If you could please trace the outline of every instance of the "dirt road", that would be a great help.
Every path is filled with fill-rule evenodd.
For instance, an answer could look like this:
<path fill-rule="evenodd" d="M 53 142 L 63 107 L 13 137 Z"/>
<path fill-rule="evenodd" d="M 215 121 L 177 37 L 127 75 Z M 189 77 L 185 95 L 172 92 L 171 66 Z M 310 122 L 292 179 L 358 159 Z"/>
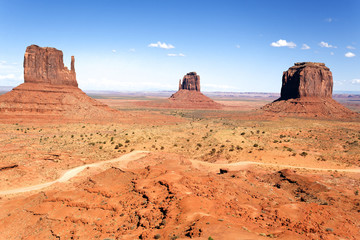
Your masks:
<path fill-rule="evenodd" d="M 248 161 L 243 162 L 229 163 L 228 164 L 224 163 L 211 163 L 195 160 L 191 160 L 192 163 L 194 167 L 205 169 L 203 168 L 207 168 L 208 171 L 219 171 L 219 168 L 227 168 L 230 170 L 237 170 L 241 169 L 250 165 L 254 165 L 265 166 L 281 168 L 286 169 L 284 168 L 297 169 L 301 169 L 315 171 L 334 171 L 341 172 L 356 173 L 360 173 L 360 168 L 338 169 L 318 168 L 306 167 L 296 166 L 277 164 Z"/>
<path fill-rule="evenodd" d="M 61 177 L 56 180 L 49 182 L 41 184 L 25 187 L 18 188 L 9 190 L 0 191 L 0 195 L 4 195 L 22 193 L 42 189 L 52 185 L 52 184 L 61 182 L 65 182 L 76 176 L 86 168 L 92 168 L 99 167 L 106 164 L 111 163 L 121 163 L 120 167 L 125 168 L 129 162 L 139 159 L 145 156 L 150 152 L 146 151 L 134 151 L 118 158 L 100 162 L 89 164 L 84 165 L 67 170 Z M 220 168 L 226 168 L 230 170 L 237 170 L 245 168 L 250 165 L 268 166 L 272 167 L 285 168 L 300 169 L 316 171 L 332 171 L 354 173 L 360 173 L 360 168 L 350 169 L 329 169 L 319 168 L 303 167 L 287 165 L 276 164 L 255 162 L 249 161 L 224 164 L 216 163 L 211 163 L 195 160 L 191 160 L 193 166 L 197 168 L 211 172 L 218 172 Z"/>
<path fill-rule="evenodd" d="M 45 188 L 55 183 L 61 182 L 65 182 L 76 176 L 86 168 L 90 168 L 99 167 L 105 164 L 119 162 L 121 162 L 121 167 L 126 167 L 127 163 L 131 161 L 139 159 L 145 156 L 148 152 L 144 151 L 134 151 L 132 152 L 124 155 L 118 158 L 100 162 L 93 163 L 91 164 L 87 164 L 67 170 L 61 177 L 53 181 L 40 184 L 31 186 L 18 188 L 9 190 L 0 191 L 0 195 L 4 195 L 22 193 L 31 191 L 38 190 Z"/>

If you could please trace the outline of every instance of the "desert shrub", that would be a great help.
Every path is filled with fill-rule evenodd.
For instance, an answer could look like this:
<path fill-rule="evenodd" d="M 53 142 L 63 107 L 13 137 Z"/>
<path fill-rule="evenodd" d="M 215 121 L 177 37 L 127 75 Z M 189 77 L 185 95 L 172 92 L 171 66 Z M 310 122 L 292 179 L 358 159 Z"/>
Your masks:
<path fill-rule="evenodd" d="M 254 144 L 253 147 L 258 147 L 259 145 L 258 144 Z"/>
<path fill-rule="evenodd" d="M 299 155 L 304 157 L 308 155 L 306 152 L 302 152 L 303 153 L 299 153 L 301 154 Z"/>
<path fill-rule="evenodd" d="M 236 147 L 237 150 L 243 150 L 243 148 L 238 145 Z"/>
<path fill-rule="evenodd" d="M 242 132 L 241 135 L 245 135 L 245 132 Z"/>
<path fill-rule="evenodd" d="M 125 142 L 126 143 L 130 143 L 130 140 L 127 139 Z"/>

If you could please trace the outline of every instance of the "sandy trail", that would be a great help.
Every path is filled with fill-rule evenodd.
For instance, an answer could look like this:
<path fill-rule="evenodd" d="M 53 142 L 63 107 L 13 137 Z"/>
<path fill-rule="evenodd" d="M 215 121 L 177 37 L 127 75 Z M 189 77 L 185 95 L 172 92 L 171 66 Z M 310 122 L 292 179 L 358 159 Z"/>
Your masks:
<path fill-rule="evenodd" d="M 286 168 L 299 169 L 317 171 L 334 171 L 341 172 L 356 173 L 360 173 L 360 168 L 338 169 L 319 168 L 307 167 L 296 166 L 288 165 L 276 164 L 268 163 L 254 162 L 250 161 L 231 163 L 211 163 L 195 160 L 191 160 L 191 161 L 195 167 L 199 168 L 200 167 L 207 167 L 209 171 L 210 170 L 220 171 L 219 170 L 219 168 L 227 168 L 230 170 L 235 170 L 243 168 L 249 165 L 255 165 L 266 166 L 282 168 Z"/>
<path fill-rule="evenodd" d="M 100 162 L 93 163 L 91 164 L 87 164 L 67 170 L 61 177 L 53 181 L 36 185 L 8 190 L 2 191 L 0 191 L 0 195 L 14 194 L 18 193 L 22 193 L 42 189 L 52 185 L 52 184 L 60 182 L 65 182 L 76 176 L 85 169 L 88 168 L 99 167 L 105 164 L 119 162 L 121 162 L 121 167 L 126 167 L 127 163 L 131 161 L 137 160 L 145 156 L 148 152 L 146 151 L 134 151 L 132 152 L 124 155 L 118 158 L 113 159 Z"/>
<path fill-rule="evenodd" d="M 110 163 L 120 162 L 122 168 L 126 168 L 127 164 L 131 161 L 137 160 L 145 156 L 150 152 L 146 151 L 134 151 L 118 158 L 84 165 L 67 170 L 61 177 L 56 180 L 49 182 L 41 184 L 31 186 L 8 190 L 0 191 L 0 195 L 14 194 L 27 192 L 42 189 L 47 187 L 55 183 L 61 182 L 65 182 L 76 176 L 86 168 L 97 167 Z M 342 169 L 335 169 L 317 168 L 296 166 L 276 164 L 255 162 L 250 161 L 231 163 L 211 163 L 195 160 L 190 160 L 195 168 L 196 168 L 213 172 L 218 172 L 220 168 L 226 168 L 230 170 L 238 170 L 251 165 L 268 166 L 272 167 L 285 168 L 300 169 L 316 171 L 332 171 L 354 173 L 360 173 L 360 168 Z"/>

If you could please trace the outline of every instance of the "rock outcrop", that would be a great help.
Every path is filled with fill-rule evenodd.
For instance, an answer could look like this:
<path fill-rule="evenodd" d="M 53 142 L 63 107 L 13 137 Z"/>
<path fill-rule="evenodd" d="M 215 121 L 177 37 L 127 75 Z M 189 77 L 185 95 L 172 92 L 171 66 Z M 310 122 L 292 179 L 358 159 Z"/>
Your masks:
<path fill-rule="evenodd" d="M 200 76 L 195 72 L 189 72 L 191 73 L 187 73 L 183 78 L 182 83 L 180 79 L 179 83 L 179 90 L 183 89 L 186 90 L 195 91 L 200 92 Z"/>
<path fill-rule="evenodd" d="M 211 99 L 200 92 L 200 76 L 195 73 L 197 72 L 190 72 L 185 75 L 182 80 L 179 81 L 179 90 L 170 97 L 169 100 L 170 104 L 166 104 L 165 103 L 166 107 L 175 108 L 184 108 L 201 109 L 205 108 L 206 109 L 218 109 L 223 106 L 220 104 L 215 102 Z"/>
<path fill-rule="evenodd" d="M 329 68 L 326 67 L 324 63 L 302 62 L 296 64 L 283 73 L 281 95 L 281 99 L 284 100 L 295 98 L 309 97 L 332 98 L 333 82 L 332 74 Z"/>
<path fill-rule="evenodd" d="M 24 58 L 24 83 L 41 83 L 55 85 L 59 85 L 78 86 L 76 79 L 75 66 L 75 59 L 73 55 L 71 58 L 71 70 L 64 66 L 63 59 L 63 52 L 54 48 L 47 47 L 43 48 L 36 45 L 32 45 L 27 47 Z"/>
<path fill-rule="evenodd" d="M 72 55 L 71 62 L 71 70 L 64 66 L 62 51 L 48 47 L 44 48 L 34 45 L 27 47 L 24 59 L 24 83 L 18 86 L 11 91 L 0 96 L 0 120 L 6 120 L 17 119 L 26 121 L 31 120 L 49 121 L 62 119 L 71 120 L 94 120 L 113 119 L 119 116 L 119 112 L 111 108 L 104 104 L 89 97 L 78 87 L 75 70 L 75 59 Z"/>
<path fill-rule="evenodd" d="M 288 71 L 283 72 L 281 94 L 280 98 L 269 104 L 265 105 L 262 109 L 264 111 L 286 116 L 292 115 L 297 116 L 332 118 L 347 118 L 355 117 L 358 115 L 332 99 L 333 83 L 332 73 L 329 68 L 326 67 L 324 63 L 304 62 L 300 62 L 289 68 Z"/>

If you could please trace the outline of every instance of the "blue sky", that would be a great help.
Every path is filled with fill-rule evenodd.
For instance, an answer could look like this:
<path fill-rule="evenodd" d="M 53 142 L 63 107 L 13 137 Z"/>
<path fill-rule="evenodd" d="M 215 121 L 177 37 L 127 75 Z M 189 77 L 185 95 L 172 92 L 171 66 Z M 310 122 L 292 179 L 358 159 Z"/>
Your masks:
<path fill-rule="evenodd" d="M 70 66 L 70 56 L 75 55 L 77 78 L 80 88 L 90 90 L 140 91 L 151 90 L 176 90 L 179 79 L 188 72 L 195 71 L 201 76 L 202 91 L 280 92 L 282 72 L 286 70 L 296 62 L 306 61 L 323 62 L 331 69 L 334 79 L 334 90 L 360 91 L 360 1 L 355 0 L 267 1 L 248 0 L 238 1 L 192 1 L 184 0 L 152 1 L 148 0 L 106 1 L 32 1 L 0 0 L 0 86 L 15 86 L 23 82 L 23 58 L 26 46 L 33 44 L 54 47 L 63 51 L 65 65 Z"/>

